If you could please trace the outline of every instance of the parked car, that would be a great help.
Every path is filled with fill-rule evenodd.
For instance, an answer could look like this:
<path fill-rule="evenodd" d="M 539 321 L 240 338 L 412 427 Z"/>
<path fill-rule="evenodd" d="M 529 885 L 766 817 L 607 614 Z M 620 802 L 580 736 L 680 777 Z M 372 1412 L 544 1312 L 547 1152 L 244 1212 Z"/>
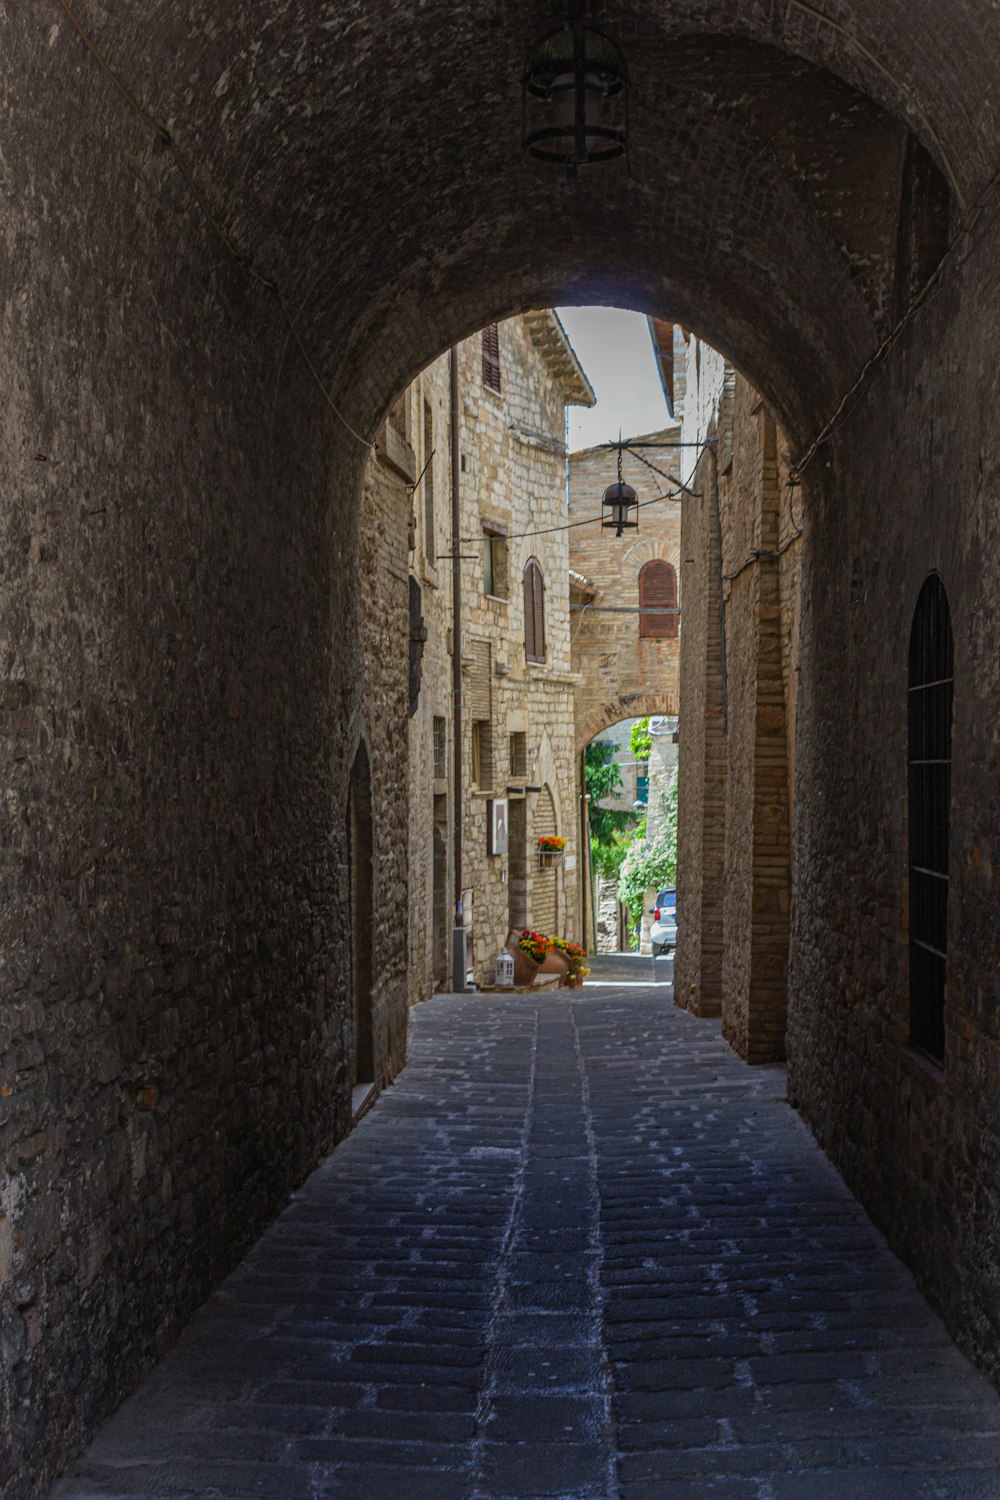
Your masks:
<path fill-rule="evenodd" d="M 676 920 L 676 891 L 672 888 L 660 890 L 657 896 L 655 906 L 649 910 L 653 920 L 650 933 L 653 958 L 669 953 L 675 948 L 677 935 Z"/>

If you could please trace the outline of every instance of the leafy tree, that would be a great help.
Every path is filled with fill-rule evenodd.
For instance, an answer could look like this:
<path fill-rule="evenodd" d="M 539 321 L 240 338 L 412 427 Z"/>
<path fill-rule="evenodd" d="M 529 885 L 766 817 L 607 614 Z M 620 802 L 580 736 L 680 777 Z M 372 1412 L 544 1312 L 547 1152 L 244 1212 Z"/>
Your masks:
<path fill-rule="evenodd" d="M 603 800 L 613 797 L 623 784 L 620 770 L 615 760 L 615 747 L 609 743 L 596 741 L 587 746 L 585 757 L 585 785 L 590 799 L 589 810 L 591 841 L 606 849 L 612 849 L 615 836 L 632 827 L 635 822 L 634 814 L 628 811 L 603 808 L 598 805 Z M 595 867 L 606 872 L 595 862 Z"/>
<path fill-rule="evenodd" d="M 638 761 L 649 761 L 652 749 L 652 736 L 649 717 L 645 716 L 636 720 L 631 727 L 629 740 L 631 750 Z"/>

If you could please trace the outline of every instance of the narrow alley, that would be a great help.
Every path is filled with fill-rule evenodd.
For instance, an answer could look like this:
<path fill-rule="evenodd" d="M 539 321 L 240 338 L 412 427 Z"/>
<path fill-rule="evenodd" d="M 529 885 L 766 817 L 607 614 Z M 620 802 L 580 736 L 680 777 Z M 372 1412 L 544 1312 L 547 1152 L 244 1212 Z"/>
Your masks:
<path fill-rule="evenodd" d="M 1000 1408 L 995 1391 L 958 1350 L 787 1102 L 782 1067 L 748 1068 L 719 1037 L 717 1026 L 673 1007 L 668 983 L 649 984 L 649 959 L 596 959 L 595 981 L 578 994 L 440 996 L 415 1010 L 408 1066 L 190 1324 L 181 1341 L 53 1491 L 60 1500 L 155 1496 L 434 1500 L 596 1497 L 645 1500 L 992 1500 L 1000 1493 Z"/>

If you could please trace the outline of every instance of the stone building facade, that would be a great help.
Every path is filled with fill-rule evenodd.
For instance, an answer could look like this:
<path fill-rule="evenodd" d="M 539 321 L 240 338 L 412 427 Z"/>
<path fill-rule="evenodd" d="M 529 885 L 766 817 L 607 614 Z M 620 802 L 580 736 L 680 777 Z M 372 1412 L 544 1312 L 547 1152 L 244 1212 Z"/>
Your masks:
<path fill-rule="evenodd" d="M 621 538 L 601 526 L 603 493 L 619 476 L 618 448 L 604 445 L 575 452 L 570 456 L 570 512 L 572 521 L 599 523 L 578 525 L 570 532 L 570 599 L 573 668 L 580 678 L 576 696 L 576 750 L 581 757 L 588 744 L 616 724 L 648 715 L 677 716 L 679 709 L 681 615 L 681 515 L 684 495 L 680 485 L 681 425 L 686 385 L 686 343 L 680 327 L 650 320 L 669 416 L 675 419 L 661 430 L 630 439 L 621 456 L 621 477 L 636 491 L 638 530 L 627 530 Z M 581 861 L 580 904 L 588 934 L 594 934 L 605 948 L 618 944 L 621 922 L 609 918 L 609 894 L 599 895 L 589 870 L 589 844 Z"/>
<path fill-rule="evenodd" d="M 571 670 L 565 435 L 566 404 L 592 404 L 594 397 L 556 314 L 542 310 L 494 325 L 457 346 L 462 688 L 462 896 L 469 976 L 477 984 L 489 983 L 509 928 L 529 925 L 574 939 L 579 935 L 576 866 L 579 855 L 580 797 L 574 742 L 574 699 L 579 677 Z M 453 641 L 450 356 L 432 364 L 405 393 L 396 416 L 415 451 L 410 573 L 414 601 L 410 649 L 419 662 L 419 682 L 409 722 L 410 994 L 416 1000 L 452 983 L 452 933 L 455 917 Z M 556 833 L 568 841 L 563 856 L 543 864 L 537 855 L 537 837 Z M 499 818 L 506 831 L 507 850 L 494 853 L 490 819 Z"/>
<path fill-rule="evenodd" d="M 614 723 L 648 714 L 676 714 L 678 710 L 680 615 L 640 614 L 641 599 L 651 580 L 655 588 L 657 566 L 668 568 L 667 589 L 672 575 L 674 604 L 680 608 L 681 500 L 675 481 L 679 473 L 678 424 L 635 438 L 635 451 L 624 450 L 621 475 L 639 496 L 638 529 L 617 537 L 599 524 L 577 526 L 570 533 L 569 557 L 574 670 L 581 678 L 576 700 L 576 744 L 579 751 Z M 618 477 L 617 449 L 602 446 L 570 455 L 570 519 L 578 522 L 601 517 L 603 493 Z M 652 609 L 670 609 L 667 592 L 647 597 Z"/>
<path fill-rule="evenodd" d="M 683 719 L 679 801 L 678 948 L 674 989 L 678 1003 L 700 1015 L 721 1015 L 724 1035 L 748 1061 L 772 1061 L 785 1056 L 801 546 L 804 535 L 798 494 L 788 483 L 786 439 L 759 394 L 712 349 L 692 339 L 684 423 L 685 441 L 706 447 L 685 449 L 690 494 L 684 505 L 684 587 L 690 603 L 682 652 Z"/>

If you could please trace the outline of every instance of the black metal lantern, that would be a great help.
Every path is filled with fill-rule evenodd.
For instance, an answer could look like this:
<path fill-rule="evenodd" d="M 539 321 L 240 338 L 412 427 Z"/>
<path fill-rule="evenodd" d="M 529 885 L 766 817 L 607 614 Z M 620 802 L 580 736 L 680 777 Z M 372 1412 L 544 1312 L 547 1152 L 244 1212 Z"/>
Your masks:
<path fill-rule="evenodd" d="M 603 514 L 602 527 L 606 529 L 614 528 L 616 537 L 621 537 L 625 529 L 638 529 L 638 498 L 635 490 L 623 478 L 623 446 L 620 437 L 617 449 L 617 480 L 605 490 L 602 500 Z M 629 519 L 634 510 L 635 518 Z"/>
<path fill-rule="evenodd" d="M 629 519 L 631 512 L 638 507 L 637 494 L 629 484 L 619 479 L 606 489 L 603 496 L 604 518 L 601 525 L 605 528 L 614 528 L 616 537 L 621 537 L 625 529 L 638 529 L 638 519 Z"/>
<path fill-rule="evenodd" d="M 548 34 L 530 50 L 523 75 L 523 148 L 532 158 L 566 165 L 568 187 L 575 187 L 577 167 L 627 156 L 629 131 L 628 74 L 623 55 L 617 45 L 602 31 L 576 18 Z M 529 119 L 539 122 L 529 129 Z"/>

